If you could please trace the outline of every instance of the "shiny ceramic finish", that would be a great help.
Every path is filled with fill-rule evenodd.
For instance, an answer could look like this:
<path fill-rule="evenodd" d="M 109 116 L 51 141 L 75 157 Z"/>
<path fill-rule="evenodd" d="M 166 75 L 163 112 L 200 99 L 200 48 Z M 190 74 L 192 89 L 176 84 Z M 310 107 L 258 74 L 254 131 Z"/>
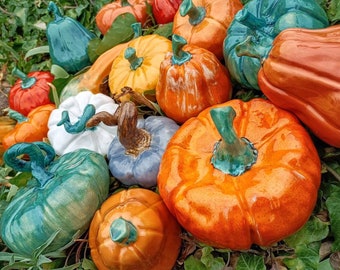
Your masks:
<path fill-rule="evenodd" d="M 234 128 L 238 136 L 247 138 L 254 146 L 258 153 L 256 162 L 249 170 L 238 176 L 232 176 L 217 169 L 211 164 L 212 157 L 216 143 L 220 141 L 221 137 L 210 117 L 210 108 L 205 110 L 200 114 L 184 123 L 170 141 L 163 156 L 158 177 L 158 185 L 160 194 L 169 209 L 185 229 L 205 244 L 221 248 L 227 248 L 239 250 L 248 249 L 253 243 L 263 246 L 268 246 L 292 234 L 302 227 L 310 216 L 316 202 L 321 175 L 320 161 L 317 152 L 309 135 L 293 115 L 281 109 L 262 99 L 254 99 L 246 103 L 239 100 L 232 100 L 211 108 L 230 106 L 237 112 L 234 121 Z"/>
<path fill-rule="evenodd" d="M 224 59 L 233 80 L 239 83 L 245 87 L 259 89 L 257 81 L 257 74 L 260 68 L 262 59 L 269 51 L 274 38 L 283 30 L 289 28 L 297 27 L 314 29 L 327 27 L 329 24 L 327 15 L 323 8 L 314 0 L 251 0 L 235 16 L 229 28 L 223 44 L 224 50 Z M 258 53 L 257 58 L 250 54 L 249 50 L 245 52 L 238 48 L 249 36 Z"/>
<path fill-rule="evenodd" d="M 181 245 L 180 231 L 180 226 L 168 210 L 158 194 L 147 189 L 136 188 L 120 191 L 110 196 L 96 213 L 91 223 L 89 233 L 89 245 L 91 249 L 91 256 L 98 269 L 103 270 L 113 270 L 117 269 L 124 270 L 170 270 L 175 264 Z M 110 233 L 114 229 L 111 225 L 119 219 L 123 219 L 131 224 L 135 229 L 137 234 L 130 243 L 115 240 L 114 234 Z"/>
<path fill-rule="evenodd" d="M 219 60 L 223 59 L 223 41 L 226 35 L 226 32 L 234 16 L 243 6 L 239 0 L 183 0 L 173 19 L 173 33 L 181 36 L 188 41 L 188 44 L 190 44 L 207 49 L 215 54 Z M 196 12 L 191 9 L 198 7 L 200 11 Z M 196 21 L 195 25 L 190 21 Z M 201 18 L 198 21 L 197 16 Z"/>
<path fill-rule="evenodd" d="M 1 238 L 12 251 L 24 255 L 31 256 L 35 250 L 47 241 L 54 233 L 58 233 L 51 245 L 44 252 L 56 251 L 69 243 L 76 234 L 80 235 L 88 229 L 93 215 L 108 195 L 110 179 L 106 161 L 103 156 L 91 151 L 83 149 L 64 155 L 54 160 L 54 151 L 52 147 L 42 142 L 38 144 L 19 143 L 5 151 L 4 158 L 6 164 L 19 171 L 31 171 L 33 175 L 26 187 L 20 188 L 1 216 Z M 31 161 L 18 160 L 17 156 L 26 154 L 30 157 Z"/>
<path fill-rule="evenodd" d="M 164 24 L 173 22 L 174 17 L 182 1 L 183 0 L 153 0 L 152 3 L 152 12 L 157 24 Z"/>
<path fill-rule="evenodd" d="M 340 26 L 336 25 L 328 28 L 316 30 L 296 29 L 291 29 L 283 31 L 274 41 L 273 46 L 258 75 L 259 85 L 264 94 L 275 104 L 280 107 L 296 114 L 301 121 L 308 126 L 317 137 L 329 144 L 336 147 L 340 147 L 340 123 L 338 120 L 340 113 L 340 76 L 338 70 L 340 70 Z"/>

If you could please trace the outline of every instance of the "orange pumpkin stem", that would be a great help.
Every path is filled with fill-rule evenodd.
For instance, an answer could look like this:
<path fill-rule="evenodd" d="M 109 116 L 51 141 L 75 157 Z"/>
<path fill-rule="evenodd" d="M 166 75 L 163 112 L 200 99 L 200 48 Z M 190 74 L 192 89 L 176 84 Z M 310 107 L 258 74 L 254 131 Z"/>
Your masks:
<path fill-rule="evenodd" d="M 117 242 L 124 245 L 128 245 L 137 241 L 137 230 L 135 226 L 130 222 L 122 218 L 118 218 L 111 223 L 110 230 L 110 234 L 112 241 Z"/>
<path fill-rule="evenodd" d="M 249 140 L 245 138 L 239 138 L 236 133 L 232 124 L 236 114 L 235 110 L 230 106 L 210 110 L 210 114 L 216 127 L 222 138 L 215 145 L 211 162 L 215 168 L 220 170 L 225 173 L 234 176 L 238 176 L 242 174 L 247 170 L 249 170 L 256 161 L 258 152 L 257 151 Z"/>

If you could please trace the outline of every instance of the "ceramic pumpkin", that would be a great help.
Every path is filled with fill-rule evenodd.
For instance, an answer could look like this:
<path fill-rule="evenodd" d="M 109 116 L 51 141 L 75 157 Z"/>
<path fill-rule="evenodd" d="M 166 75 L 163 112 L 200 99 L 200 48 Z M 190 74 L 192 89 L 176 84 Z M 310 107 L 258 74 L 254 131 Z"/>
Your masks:
<path fill-rule="evenodd" d="M 98 12 L 95 19 L 96 20 L 96 24 L 101 33 L 105 35 L 110 28 L 114 20 L 120 15 L 126 13 L 131 13 L 135 17 L 137 22 L 141 22 L 142 26 L 146 23 L 148 18 L 147 9 L 147 3 L 151 4 L 152 0 L 116 0 L 103 6 Z"/>
<path fill-rule="evenodd" d="M 223 45 L 224 61 L 230 73 L 232 79 L 237 83 L 244 87 L 255 89 L 259 89 L 257 81 L 257 74 L 260 68 L 261 64 L 260 60 L 249 55 L 249 52 L 243 50 L 243 43 L 252 42 L 259 52 L 261 50 L 261 58 L 266 56 L 272 44 L 274 38 L 284 29 L 296 27 L 314 29 L 327 27 L 329 23 L 327 15 L 325 11 L 316 0 L 252 0 L 247 3 L 234 17 L 227 32 Z"/>
<path fill-rule="evenodd" d="M 29 72 L 27 75 L 15 67 L 12 72 L 12 73 L 19 78 L 14 84 L 11 88 L 8 97 L 9 107 L 14 110 L 26 116 L 33 109 L 39 106 L 52 103 L 49 98 L 50 87 L 49 85 L 54 79 L 54 75 L 48 71 L 37 71 Z"/>
<path fill-rule="evenodd" d="M 163 112 L 170 118 L 179 123 L 183 123 L 190 118 L 197 115 L 204 109 L 210 106 L 227 101 L 231 98 L 232 90 L 232 84 L 227 69 L 220 62 L 213 53 L 203 48 L 188 44 L 184 38 L 174 34 L 172 37 L 172 53 L 168 53 L 160 66 L 160 74 L 158 82 L 156 86 L 156 98 L 159 105 Z"/>
<path fill-rule="evenodd" d="M 89 128 L 86 127 L 86 123 L 92 116 L 98 112 L 104 111 L 110 113 L 114 113 L 118 106 L 110 97 L 100 93 L 94 94 L 89 91 L 83 91 L 74 96 L 69 97 L 61 103 L 58 108 L 51 113 L 48 123 L 49 130 L 47 134 L 49 140 L 58 155 L 62 155 L 80 148 L 85 148 L 94 151 L 103 155 L 107 155 L 108 147 L 112 140 L 116 136 L 117 126 L 107 126 L 101 123 L 96 126 Z"/>
<path fill-rule="evenodd" d="M 56 108 L 54 104 L 46 104 L 35 108 L 26 117 L 19 113 L 9 109 L 9 116 L 17 121 L 16 127 L 6 134 L 2 139 L 2 144 L 5 150 L 6 149 L 15 144 L 21 142 L 26 142 L 43 141 L 44 138 L 47 138 L 48 126 L 48 122 L 51 112 Z"/>
<path fill-rule="evenodd" d="M 257 98 L 247 102 L 236 99 L 209 108 L 185 122 L 170 140 L 162 158 L 158 178 L 158 187 L 161 196 L 170 211 L 184 228 L 201 242 L 211 246 L 236 250 L 247 250 L 253 244 L 268 246 L 294 233 L 302 227 L 309 218 L 314 208 L 317 199 L 321 176 L 320 159 L 310 136 L 294 115 L 277 107 L 267 100 Z"/>
<path fill-rule="evenodd" d="M 173 22 L 174 17 L 182 1 L 183 0 L 153 0 L 152 5 L 152 13 L 155 19 L 157 24 L 165 24 Z"/>
<path fill-rule="evenodd" d="M 149 35 L 141 36 L 134 39 L 130 42 L 128 48 L 121 52 L 119 56 L 113 61 L 110 73 L 109 74 L 109 86 L 111 94 L 115 96 L 121 94 L 121 88 L 128 87 L 139 93 L 143 93 L 149 90 L 154 90 L 158 81 L 160 64 L 166 54 L 171 51 L 171 41 L 165 37 L 155 34 L 151 34 Z M 125 101 L 129 99 L 130 96 L 126 95 L 119 100 L 121 101 Z"/>
<path fill-rule="evenodd" d="M 131 100 L 120 104 L 114 115 L 105 114 L 101 116 L 100 112 L 87 122 L 87 126 L 91 126 L 91 122 L 105 121 L 108 125 L 111 117 L 111 125 L 117 125 L 117 135 L 112 141 L 109 147 L 107 156 L 110 170 L 114 177 L 124 184 L 129 186 L 134 185 L 139 185 L 146 188 L 156 186 L 157 182 L 157 176 L 161 158 L 169 140 L 179 127 L 176 122 L 169 118 L 164 116 L 149 116 L 145 119 L 138 117 L 138 113 L 136 105 Z"/>
<path fill-rule="evenodd" d="M 263 93 L 275 104 L 280 107 L 296 114 L 303 123 L 310 128 L 313 133 L 322 140 L 335 147 L 340 147 L 340 123 L 337 121 L 340 114 L 340 76 L 338 72 L 333 72 L 340 69 L 340 26 L 337 25 L 326 28 L 320 29 L 288 29 L 281 32 L 275 39 L 272 47 L 268 55 L 264 60 L 258 75 L 258 80 L 259 86 Z"/>
<path fill-rule="evenodd" d="M 110 196 L 96 213 L 91 223 L 89 231 L 89 244 L 91 251 L 91 257 L 98 269 L 102 270 L 117 269 L 126 270 L 130 269 L 147 270 L 171 270 L 175 264 L 180 249 L 181 243 L 180 235 L 181 231 L 180 226 L 168 210 L 159 195 L 151 190 L 139 188 L 134 188 L 126 190 L 122 190 Z"/>
<path fill-rule="evenodd" d="M 220 61 L 223 59 L 223 41 L 226 35 L 226 32 L 235 15 L 243 6 L 240 0 L 183 0 L 173 19 L 173 34 L 175 34 L 183 37 L 189 44 L 204 48 L 214 53 Z"/>
<path fill-rule="evenodd" d="M 54 235 L 54 239 L 44 252 L 51 252 L 56 251 L 72 241 L 73 237 L 79 236 L 87 230 L 94 214 L 108 195 L 110 178 L 105 158 L 99 154 L 86 149 L 81 149 L 56 158 L 53 148 L 48 144 L 41 142 L 33 143 L 18 143 L 9 148 L 4 155 L 4 162 L 16 171 L 32 173 L 32 177 L 28 182 L 27 186 L 20 188 L 2 213 L 0 226 L 1 238 L 11 251 L 23 255 L 30 256 Z M 29 161 L 19 159 L 20 155 L 28 155 Z"/>
<path fill-rule="evenodd" d="M 8 116 L 0 116 L 0 164 L 2 164 L 2 157 L 5 150 L 3 146 L 2 141 L 3 137 L 12 130 L 13 130 L 17 122 L 13 119 Z"/>

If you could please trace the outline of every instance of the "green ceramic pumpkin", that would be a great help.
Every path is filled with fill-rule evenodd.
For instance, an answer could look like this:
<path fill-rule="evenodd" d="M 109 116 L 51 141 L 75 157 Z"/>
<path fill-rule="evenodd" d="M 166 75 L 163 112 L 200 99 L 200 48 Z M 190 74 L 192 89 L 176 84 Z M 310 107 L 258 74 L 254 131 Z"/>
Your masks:
<path fill-rule="evenodd" d="M 318 3 L 316 0 L 252 0 L 247 3 L 235 16 L 227 31 L 227 34 L 223 44 L 223 51 L 225 63 L 230 73 L 232 79 L 243 86 L 248 88 L 259 89 L 257 81 L 257 74 L 261 65 L 261 61 L 267 54 L 270 50 L 274 39 L 282 30 L 295 27 L 313 29 L 323 28 L 329 25 L 327 14 Z"/>
<path fill-rule="evenodd" d="M 83 234 L 88 228 L 94 213 L 108 196 L 110 179 L 107 164 L 103 156 L 90 150 L 82 149 L 55 158 L 55 152 L 49 144 L 39 142 L 37 143 L 18 143 L 8 149 L 3 156 L 6 164 L 18 171 L 32 171 L 32 177 L 28 182 L 27 186 L 20 188 L 2 214 L 0 225 L 1 238 L 11 251 L 24 255 L 31 255 L 40 246 L 49 240 L 52 235 L 57 235 L 45 251 L 52 252 L 71 242 L 74 236 Z M 18 158 L 24 154 L 29 156 L 29 162 Z"/>

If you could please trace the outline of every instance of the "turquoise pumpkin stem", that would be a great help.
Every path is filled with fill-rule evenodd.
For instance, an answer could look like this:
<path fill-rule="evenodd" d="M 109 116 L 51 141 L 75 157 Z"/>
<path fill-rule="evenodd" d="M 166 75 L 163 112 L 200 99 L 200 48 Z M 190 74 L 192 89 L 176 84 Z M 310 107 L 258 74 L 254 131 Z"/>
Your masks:
<path fill-rule="evenodd" d="M 172 48 L 173 54 L 171 60 L 172 60 L 172 64 L 179 65 L 181 65 L 187 62 L 192 58 L 192 54 L 187 51 L 184 51 L 183 48 L 187 43 L 187 41 L 182 37 L 178 35 L 174 34 L 172 36 Z"/>
<path fill-rule="evenodd" d="M 63 111 L 62 114 L 62 118 L 57 125 L 58 126 L 64 125 L 65 130 L 69 133 L 72 134 L 77 134 L 83 132 L 83 131 L 95 128 L 95 127 L 88 128 L 87 129 L 86 124 L 91 117 L 95 115 L 96 110 L 94 105 L 88 103 L 84 109 L 83 114 L 80 116 L 78 121 L 73 124 L 71 124 L 68 111 Z"/>
<path fill-rule="evenodd" d="M 8 116 L 12 119 L 16 121 L 18 122 L 16 123 L 22 123 L 28 121 L 28 118 L 22 114 L 12 109 L 9 108 L 3 111 L 6 111 Z"/>
<path fill-rule="evenodd" d="M 48 11 L 53 13 L 53 14 L 55 18 L 55 20 L 53 21 L 57 22 L 63 19 L 64 18 L 60 11 L 60 10 L 56 4 L 52 1 L 50 1 L 48 7 Z"/>
<path fill-rule="evenodd" d="M 20 70 L 19 69 L 15 67 L 12 71 L 12 74 L 17 77 L 21 79 L 22 80 L 21 87 L 22 89 L 26 89 L 30 88 L 35 85 L 35 84 L 37 80 L 35 77 L 30 77 L 28 76 Z"/>
<path fill-rule="evenodd" d="M 134 33 L 133 39 L 137 38 L 138 37 L 142 36 L 142 29 L 141 24 L 142 23 L 139 22 L 131 24 L 131 27 Z"/>
<path fill-rule="evenodd" d="M 126 220 L 123 218 L 117 218 L 111 223 L 110 228 L 110 234 L 112 241 L 125 245 L 128 245 L 132 243 L 136 242 L 138 236 L 136 227 L 130 222 Z"/>
<path fill-rule="evenodd" d="M 3 158 L 6 164 L 12 168 L 16 171 L 23 172 L 32 172 L 33 177 L 38 181 L 42 188 L 54 175 L 50 172 L 45 169 L 55 158 L 55 151 L 50 145 L 43 142 L 35 142 L 33 143 L 18 143 L 10 147 L 4 154 Z M 18 158 L 18 157 L 24 155 L 29 155 L 29 161 Z"/>
<path fill-rule="evenodd" d="M 125 59 L 127 59 L 128 60 L 130 64 L 130 68 L 131 70 L 135 70 L 142 65 L 144 59 L 142 58 L 144 57 L 137 57 L 135 48 L 129 47 L 125 49 L 124 55 Z"/>
<path fill-rule="evenodd" d="M 242 175 L 245 171 L 250 169 L 257 159 L 258 152 L 250 141 L 245 138 L 239 138 L 236 133 L 233 126 L 233 121 L 236 115 L 235 110 L 229 106 L 211 109 L 210 114 L 215 125 L 222 138 L 215 145 L 211 162 L 215 168 L 220 170 L 225 173 L 234 176 Z"/>
<path fill-rule="evenodd" d="M 271 48 L 271 46 L 266 47 L 259 44 L 256 44 L 251 36 L 248 36 L 244 41 L 235 46 L 235 50 L 236 54 L 238 57 L 245 56 L 256 58 L 257 58 L 261 61 L 263 61 L 267 56 Z"/>
<path fill-rule="evenodd" d="M 189 16 L 189 23 L 194 26 L 197 25 L 202 22 L 206 15 L 206 11 L 204 7 L 199 6 L 195 6 L 192 0 L 183 0 L 179 8 L 180 15 L 183 17 L 187 15 Z"/>

